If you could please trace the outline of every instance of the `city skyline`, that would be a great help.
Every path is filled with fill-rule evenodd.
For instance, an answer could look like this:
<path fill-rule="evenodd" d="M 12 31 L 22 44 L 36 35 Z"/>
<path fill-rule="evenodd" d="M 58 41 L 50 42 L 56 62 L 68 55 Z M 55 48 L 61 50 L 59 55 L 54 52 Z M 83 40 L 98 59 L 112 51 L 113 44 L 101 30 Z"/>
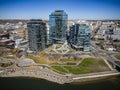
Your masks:
<path fill-rule="evenodd" d="M 43 19 L 47 20 L 49 19 L 49 15 L 52 11 L 57 10 L 64 10 L 67 14 L 68 12 L 68 19 L 101 19 L 120 19 L 120 10 L 119 12 L 120 5 L 119 7 L 120 1 L 118 0 L 0 0 L 0 19 L 33 19 L 31 18 L 38 19 Z"/>

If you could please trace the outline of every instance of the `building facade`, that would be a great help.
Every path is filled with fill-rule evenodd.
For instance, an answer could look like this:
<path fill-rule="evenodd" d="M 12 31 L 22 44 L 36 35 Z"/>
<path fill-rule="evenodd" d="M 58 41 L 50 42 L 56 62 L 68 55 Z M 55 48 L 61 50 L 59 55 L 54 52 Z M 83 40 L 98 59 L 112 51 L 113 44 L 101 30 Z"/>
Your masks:
<path fill-rule="evenodd" d="M 10 36 L 9 33 L 2 33 L 4 34 L 0 34 L 0 47 L 10 48 L 14 48 L 15 44 L 15 41 L 11 39 L 10 40 Z"/>
<path fill-rule="evenodd" d="M 71 46 L 73 48 L 77 50 L 88 51 L 90 50 L 90 30 L 88 26 L 85 25 L 87 24 L 74 24 L 76 25 L 72 25 L 70 28 L 69 42 L 69 43 Z"/>
<path fill-rule="evenodd" d="M 37 52 L 42 50 L 46 48 L 47 39 L 47 35 L 46 24 L 40 19 L 31 19 L 27 24 L 28 29 L 28 33 L 29 47 L 30 50 L 35 51 Z"/>
<path fill-rule="evenodd" d="M 49 20 L 50 30 L 49 35 L 50 37 L 49 38 L 51 43 L 64 43 L 66 39 L 66 35 L 67 25 L 68 15 L 62 10 L 57 10 L 54 12 L 50 14 L 52 15 L 49 15 Z"/>

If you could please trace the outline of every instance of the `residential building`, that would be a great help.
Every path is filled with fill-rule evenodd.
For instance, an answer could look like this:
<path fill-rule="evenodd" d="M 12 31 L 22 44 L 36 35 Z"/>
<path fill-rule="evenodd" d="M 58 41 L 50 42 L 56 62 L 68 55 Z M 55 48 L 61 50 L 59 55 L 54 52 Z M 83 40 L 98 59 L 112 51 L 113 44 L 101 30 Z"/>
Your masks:
<path fill-rule="evenodd" d="M 36 51 L 37 52 L 42 50 L 46 48 L 47 39 L 47 35 L 46 24 L 40 19 L 32 19 L 27 23 L 28 31 L 28 35 L 29 45 L 29 49 L 32 51 Z"/>

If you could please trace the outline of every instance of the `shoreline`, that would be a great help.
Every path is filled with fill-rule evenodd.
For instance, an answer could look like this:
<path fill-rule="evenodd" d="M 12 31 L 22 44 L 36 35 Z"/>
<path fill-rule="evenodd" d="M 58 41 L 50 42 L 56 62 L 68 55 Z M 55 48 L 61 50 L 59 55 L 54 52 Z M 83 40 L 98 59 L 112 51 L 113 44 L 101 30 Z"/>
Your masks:
<path fill-rule="evenodd" d="M 0 77 L 1 78 L 27 78 L 34 79 L 45 80 L 49 82 L 55 83 L 63 85 L 64 84 L 76 84 L 89 83 L 99 81 L 103 81 L 104 79 L 107 80 L 113 77 L 118 76 L 120 75 L 120 74 L 115 74 L 117 75 L 113 75 L 100 77 L 89 78 L 88 80 L 88 78 L 84 79 L 79 79 L 71 81 L 73 82 L 65 83 L 60 84 L 62 83 L 60 83 L 51 81 L 44 78 L 37 77 L 33 76 L 12 76 Z"/>
<path fill-rule="evenodd" d="M 10 76 L 10 78 L 14 77 L 12 78 L 16 77 L 31 78 L 43 79 L 48 81 L 60 84 L 64 84 L 68 83 L 70 84 L 75 83 L 90 82 L 92 81 L 105 79 L 111 77 L 120 75 L 120 73 L 115 71 L 110 71 L 95 73 L 86 74 L 78 75 L 72 75 L 67 77 L 64 75 L 59 74 L 55 72 L 50 72 L 50 74 L 47 73 L 49 72 L 41 72 L 43 73 L 39 72 L 40 73 L 36 72 L 38 73 L 33 72 L 27 73 L 29 72 L 25 73 L 25 71 L 21 72 L 9 73 L 5 75 L 0 75 L 0 78 L 9 78 Z M 41 74 L 44 73 L 43 75 Z M 104 76 L 103 74 L 104 72 Z"/>
<path fill-rule="evenodd" d="M 87 79 L 89 78 L 83 79 L 74 80 L 73 82 L 70 83 L 72 84 L 76 84 L 89 83 L 99 81 L 108 80 L 116 76 L 119 76 L 120 74 L 116 74 L 116 75 L 105 76 L 101 77 L 91 78 Z"/>

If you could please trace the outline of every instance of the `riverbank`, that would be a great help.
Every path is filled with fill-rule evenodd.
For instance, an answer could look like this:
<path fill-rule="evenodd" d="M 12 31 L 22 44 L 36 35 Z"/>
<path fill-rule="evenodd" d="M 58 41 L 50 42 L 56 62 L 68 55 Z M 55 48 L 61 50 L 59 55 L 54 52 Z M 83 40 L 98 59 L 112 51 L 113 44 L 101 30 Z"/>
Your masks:
<path fill-rule="evenodd" d="M 111 76 L 99 77 L 100 78 L 78 79 L 78 80 L 75 80 L 71 82 L 66 84 L 70 84 L 70 85 L 84 85 L 84 84 L 91 84 L 91 83 L 96 83 L 96 82 L 104 82 L 104 81 L 109 81 L 109 80 L 113 79 L 113 80 L 116 79 L 116 77 L 120 77 L 120 74 L 112 75 Z M 40 80 L 40 81 L 43 80 L 47 82 L 50 82 L 50 83 L 55 83 L 55 84 L 63 85 L 63 84 L 59 84 L 60 83 L 52 82 L 48 80 L 46 80 L 42 78 L 34 77 L 33 76 L 9 76 L 9 77 L 0 77 L 0 79 L 6 79 L 6 78 L 11 78 L 12 79 L 12 78 L 14 79 L 14 78 L 18 78 L 19 79 L 19 78 L 32 79 L 32 80 Z M 65 84 L 65 83 L 64 84 Z"/>
<path fill-rule="evenodd" d="M 76 83 L 64 84 L 62 85 L 52 82 L 42 79 L 31 78 L 21 77 L 4 78 L 0 78 L 0 82 L 1 86 L 0 88 L 3 90 L 10 90 L 8 89 L 13 90 L 120 90 L 120 76 L 113 76 L 111 77 L 107 78 L 109 79 L 97 80 L 96 80 L 88 82 Z"/>
<path fill-rule="evenodd" d="M 52 71 L 53 70 L 47 69 L 48 68 L 43 69 L 36 67 L 38 68 L 19 68 L 9 69 L 5 69 L 1 74 L 0 72 L 0 77 L 32 77 L 45 79 L 49 81 L 61 84 L 67 83 L 71 81 L 71 78 L 67 78 L 66 76 Z"/>
<path fill-rule="evenodd" d="M 119 73 L 115 73 L 117 74 L 103 76 L 90 78 L 84 78 L 84 77 L 80 79 L 73 80 L 72 84 L 76 84 L 85 83 L 95 82 L 98 81 L 107 80 L 113 77 L 118 76 L 120 75 Z"/>
<path fill-rule="evenodd" d="M 54 71 L 48 69 L 44 69 L 34 68 L 35 69 L 31 68 L 33 69 L 29 68 L 25 69 L 26 68 L 22 69 L 24 68 L 17 68 L 15 69 L 9 69 L 4 71 L 0 73 L 0 77 L 26 77 L 37 78 L 46 79 L 46 80 L 60 84 L 70 83 L 79 82 L 86 82 L 91 81 L 98 80 L 106 78 L 117 75 L 120 75 L 120 73 L 116 71 L 108 71 L 104 72 L 92 73 L 88 74 L 72 75 L 65 75 L 59 74 L 55 72 L 52 72 Z"/>

